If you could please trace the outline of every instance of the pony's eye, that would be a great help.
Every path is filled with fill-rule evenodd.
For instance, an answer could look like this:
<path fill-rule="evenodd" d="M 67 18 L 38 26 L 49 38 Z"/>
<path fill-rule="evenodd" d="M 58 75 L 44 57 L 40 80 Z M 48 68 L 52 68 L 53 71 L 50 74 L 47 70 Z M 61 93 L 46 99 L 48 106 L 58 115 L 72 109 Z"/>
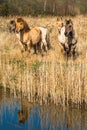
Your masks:
<path fill-rule="evenodd" d="M 20 25 L 24 24 L 22 23 L 21 21 Z"/>
<path fill-rule="evenodd" d="M 71 26 L 70 24 L 69 28 L 73 27 Z"/>

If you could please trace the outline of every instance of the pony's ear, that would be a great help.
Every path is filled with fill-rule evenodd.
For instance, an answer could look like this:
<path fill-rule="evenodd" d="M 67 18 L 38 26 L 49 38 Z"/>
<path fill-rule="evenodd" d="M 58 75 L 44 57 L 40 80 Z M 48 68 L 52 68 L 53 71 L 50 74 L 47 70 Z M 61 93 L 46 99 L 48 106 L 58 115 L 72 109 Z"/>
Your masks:
<path fill-rule="evenodd" d="M 18 17 L 17 20 L 17 22 L 23 22 L 24 20 L 20 17 Z"/>
<path fill-rule="evenodd" d="M 57 21 L 63 20 L 63 19 L 62 15 L 59 19 L 59 17 L 57 17 Z"/>
<path fill-rule="evenodd" d="M 68 20 L 71 22 L 73 21 L 69 18 Z"/>
<path fill-rule="evenodd" d="M 59 18 L 57 16 L 57 21 L 59 21 Z"/>
<path fill-rule="evenodd" d="M 72 25 L 73 25 L 73 22 L 70 18 L 69 20 Z"/>
<path fill-rule="evenodd" d="M 67 23 L 67 19 L 63 20 L 66 22 L 64 23 Z"/>
<path fill-rule="evenodd" d="M 66 22 L 69 20 L 65 19 L 65 23 Z"/>
<path fill-rule="evenodd" d="M 63 20 L 63 17 L 61 15 L 61 20 Z"/>

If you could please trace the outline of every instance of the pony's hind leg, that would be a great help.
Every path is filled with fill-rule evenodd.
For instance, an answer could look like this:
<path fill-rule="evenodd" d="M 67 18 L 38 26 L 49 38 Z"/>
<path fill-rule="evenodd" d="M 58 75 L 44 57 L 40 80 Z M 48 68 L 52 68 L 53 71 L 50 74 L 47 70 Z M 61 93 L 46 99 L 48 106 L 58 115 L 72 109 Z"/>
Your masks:
<path fill-rule="evenodd" d="M 44 45 L 43 41 L 41 41 L 40 46 L 40 50 L 42 57 L 44 55 L 43 50 Z"/>
<path fill-rule="evenodd" d="M 47 44 L 47 48 L 48 50 L 53 49 L 50 42 L 50 37 L 48 32 L 45 39 L 45 40 Z"/>
<path fill-rule="evenodd" d="M 45 53 L 46 51 L 47 53 L 48 49 L 47 42 L 45 40 L 43 43 Z"/>
<path fill-rule="evenodd" d="M 24 51 L 27 51 L 27 44 L 23 44 Z"/>
<path fill-rule="evenodd" d="M 34 52 L 33 53 L 33 54 L 37 54 L 37 45 L 33 45 Z"/>
<path fill-rule="evenodd" d="M 72 51 L 73 58 L 74 56 L 75 58 L 76 50 L 76 46 L 75 46 Z"/>

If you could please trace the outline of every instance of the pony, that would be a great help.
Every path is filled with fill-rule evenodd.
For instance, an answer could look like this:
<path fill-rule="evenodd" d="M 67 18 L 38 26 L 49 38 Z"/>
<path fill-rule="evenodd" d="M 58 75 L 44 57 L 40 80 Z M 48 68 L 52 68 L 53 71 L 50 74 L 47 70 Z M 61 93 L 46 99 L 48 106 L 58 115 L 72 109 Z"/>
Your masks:
<path fill-rule="evenodd" d="M 75 37 L 75 32 L 73 28 L 73 21 L 72 23 L 71 19 L 67 20 L 62 21 L 64 20 L 62 18 L 58 19 L 60 18 L 57 18 L 57 24 L 58 34 L 59 46 L 60 46 L 62 51 L 66 51 L 64 52 L 68 55 L 70 55 L 71 51 L 74 56 L 75 52 L 77 40 Z"/>
<path fill-rule="evenodd" d="M 18 35 L 19 33 L 21 44 L 22 42 L 22 45 L 26 46 L 29 53 L 30 53 L 31 44 L 32 45 L 38 45 L 36 44 L 40 43 L 41 39 L 41 32 L 39 28 L 37 27 L 30 28 L 27 23 L 26 21 L 21 18 L 17 18 L 16 23 L 16 25 L 15 30 Z"/>
<path fill-rule="evenodd" d="M 50 42 L 50 38 L 48 29 L 44 27 L 39 27 L 39 29 L 40 29 L 42 34 L 41 45 L 41 51 L 43 47 L 46 52 L 52 48 Z"/>
<path fill-rule="evenodd" d="M 63 18 L 57 18 L 57 24 L 58 38 L 58 45 L 60 46 L 61 50 L 62 51 L 66 52 L 68 50 L 67 37 L 65 35 L 65 22 L 61 19 Z"/>
<path fill-rule="evenodd" d="M 9 28 L 9 32 L 12 33 L 13 33 L 17 34 L 16 35 L 19 41 L 20 49 L 21 47 L 21 52 L 24 52 L 24 49 L 26 52 L 26 45 L 21 42 L 20 39 L 20 34 L 19 33 L 15 33 L 15 32 L 16 27 L 16 23 L 15 20 L 11 20 L 9 23 L 8 28 Z"/>
<path fill-rule="evenodd" d="M 77 41 L 77 39 L 75 35 L 75 31 L 73 25 L 73 23 L 71 19 L 67 19 L 69 20 L 65 20 L 65 35 L 68 39 L 68 44 L 69 48 L 68 53 L 72 52 L 74 56 L 75 53 Z"/>
<path fill-rule="evenodd" d="M 24 23 L 26 27 L 24 28 L 28 29 L 26 31 L 28 32 L 33 29 L 37 29 L 40 30 L 41 34 L 41 38 L 39 43 L 35 44 L 34 43 L 32 47 L 34 48 L 34 53 L 38 53 L 37 52 L 38 49 L 43 50 L 43 47 L 46 52 L 50 49 L 51 49 L 51 46 L 49 38 L 49 33 L 47 28 L 41 27 L 34 27 L 30 29 L 28 26 L 28 25 L 22 18 L 18 18 L 19 20 L 20 22 L 20 20 L 24 22 L 22 23 Z M 20 32 L 16 30 L 18 29 L 16 27 L 19 25 L 17 24 L 16 26 L 16 21 L 15 20 L 11 20 L 9 24 L 9 32 L 16 32 L 16 35 L 19 40 L 19 41 L 21 48 L 21 52 L 23 52 L 27 50 L 27 44 L 23 42 L 23 36 L 22 29 Z"/>

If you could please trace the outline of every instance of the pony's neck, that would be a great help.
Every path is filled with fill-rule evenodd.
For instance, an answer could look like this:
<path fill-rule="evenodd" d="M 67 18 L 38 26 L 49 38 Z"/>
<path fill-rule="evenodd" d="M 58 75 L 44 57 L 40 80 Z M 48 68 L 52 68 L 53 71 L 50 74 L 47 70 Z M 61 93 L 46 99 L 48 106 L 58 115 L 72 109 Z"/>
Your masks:
<path fill-rule="evenodd" d="M 72 44 L 72 40 L 73 40 L 75 34 L 73 29 L 69 34 L 68 37 L 68 44 L 71 45 Z"/>
<path fill-rule="evenodd" d="M 24 27 L 21 31 L 22 33 L 29 32 L 30 31 L 30 27 L 28 26 L 27 22 L 23 20 Z"/>
<path fill-rule="evenodd" d="M 28 25 L 27 29 L 24 29 L 24 32 L 29 32 L 30 31 L 30 27 Z"/>
<path fill-rule="evenodd" d="M 23 44 L 23 37 L 24 33 L 28 33 L 30 31 L 30 27 L 28 25 L 27 23 L 24 29 L 20 31 L 20 40 Z"/>
<path fill-rule="evenodd" d="M 73 27 L 71 32 L 69 32 L 68 37 L 73 39 L 74 37 L 74 33 L 75 35 L 74 31 Z"/>
<path fill-rule="evenodd" d="M 59 42 L 64 44 L 65 42 L 65 33 L 64 35 L 65 31 L 65 26 L 63 26 L 60 30 L 60 32 L 58 36 Z"/>
<path fill-rule="evenodd" d="M 60 35 L 63 36 L 65 36 L 64 32 L 65 34 L 65 26 L 63 26 L 60 31 Z"/>
<path fill-rule="evenodd" d="M 21 43 L 23 43 L 23 39 L 24 31 L 21 30 L 19 36 L 20 34 L 20 39 Z"/>
<path fill-rule="evenodd" d="M 28 32 L 30 31 L 30 27 L 28 25 L 27 28 L 25 28 L 19 32 L 23 33 Z"/>

